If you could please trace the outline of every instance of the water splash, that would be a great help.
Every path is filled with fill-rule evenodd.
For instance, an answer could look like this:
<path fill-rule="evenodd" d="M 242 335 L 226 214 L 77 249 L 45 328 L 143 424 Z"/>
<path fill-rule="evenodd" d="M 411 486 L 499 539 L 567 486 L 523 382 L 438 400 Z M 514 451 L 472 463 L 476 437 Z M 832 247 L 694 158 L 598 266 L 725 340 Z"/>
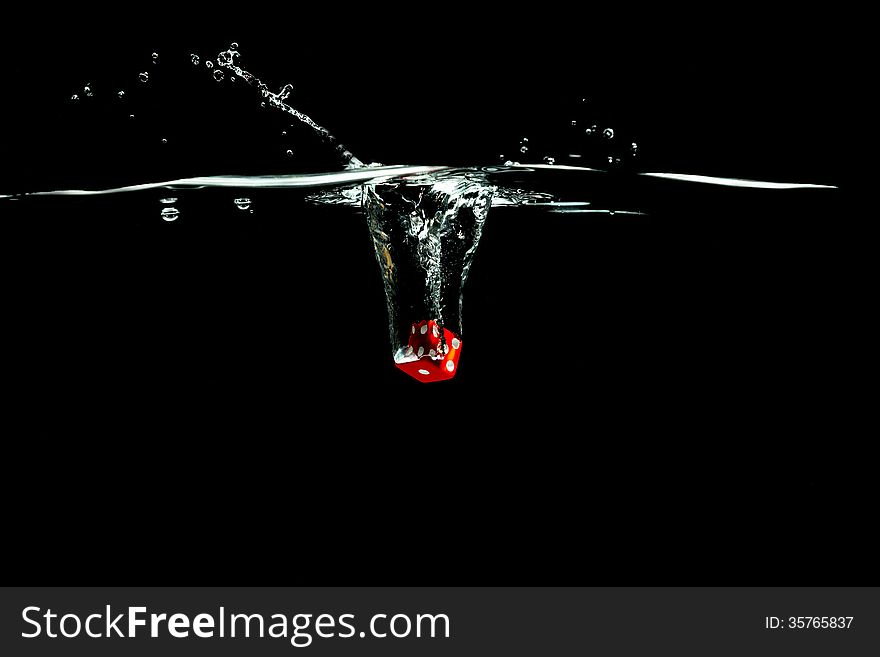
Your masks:
<path fill-rule="evenodd" d="M 362 201 L 384 286 L 393 356 L 398 367 L 420 381 L 444 380 L 456 375 L 462 331 L 461 313 L 463 289 L 477 248 L 495 189 L 481 174 L 425 176 L 363 186 Z"/>
<path fill-rule="evenodd" d="M 291 84 L 286 84 L 276 93 L 271 92 L 266 84 L 253 74 L 241 67 L 236 61 L 241 57 L 236 44 L 231 44 L 230 48 L 218 54 L 217 59 L 218 65 L 232 71 L 249 85 L 256 87 L 269 106 L 280 110 L 292 116 L 310 128 L 323 142 L 335 149 L 344 167 L 355 169 L 365 165 L 358 159 L 325 128 L 319 125 L 307 115 L 285 102 L 292 92 L 293 88 Z"/>
<path fill-rule="evenodd" d="M 419 381 L 445 380 L 456 374 L 463 333 L 461 319 L 462 293 L 490 208 L 538 208 L 557 215 L 642 215 L 631 198 L 609 198 L 603 205 L 589 195 L 590 184 L 637 154 L 638 144 L 613 128 L 576 117 L 563 130 L 577 135 L 578 143 L 551 144 L 538 133 L 519 137 L 518 150 L 522 156 L 536 157 L 543 163 L 523 164 L 500 156 L 503 166 L 468 167 L 364 165 L 326 129 L 288 103 L 295 89 L 288 83 L 275 92 L 241 65 L 237 42 L 204 65 L 218 83 L 240 79 L 260 92 L 262 107 L 280 110 L 306 126 L 337 153 L 345 170 L 325 173 L 263 176 L 221 176 L 193 177 L 102 189 L 66 189 L 1 196 L 6 201 L 53 196 L 99 196 L 157 190 L 217 188 L 246 189 L 307 189 L 307 202 L 358 208 L 365 216 L 384 285 L 394 363 Z M 773 190 L 834 189 L 830 185 L 760 181 L 676 173 L 642 172 L 638 176 L 691 184 Z M 177 196 L 161 196 L 159 217 L 167 223 L 180 219 Z M 234 196 L 235 209 L 253 214 L 250 196 Z M 602 161 L 601 169 L 577 165 L 591 157 Z M 90 82 L 80 92 L 88 99 L 95 93 Z M 195 52 L 189 55 L 192 65 L 199 67 L 202 59 Z M 277 146 L 291 158 L 295 152 L 285 144 Z M 138 74 L 141 84 L 150 81 L 149 71 Z M 158 53 L 152 53 L 153 64 L 158 62 Z M 121 100 L 126 93 L 119 89 L 117 96 Z"/>

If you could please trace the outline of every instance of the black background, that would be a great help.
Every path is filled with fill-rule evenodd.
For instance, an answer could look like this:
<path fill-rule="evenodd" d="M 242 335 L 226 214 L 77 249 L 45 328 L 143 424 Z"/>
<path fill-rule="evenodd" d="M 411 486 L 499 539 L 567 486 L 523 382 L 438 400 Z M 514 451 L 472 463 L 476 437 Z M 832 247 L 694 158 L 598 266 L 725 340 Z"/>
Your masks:
<path fill-rule="evenodd" d="M 136 71 L 186 70 L 189 51 L 206 55 L 238 40 L 248 66 L 274 84 L 294 83 L 294 104 L 316 117 L 363 159 L 393 163 L 486 164 L 553 120 L 565 124 L 569 99 L 588 96 L 598 115 L 642 147 L 636 169 L 841 185 L 837 192 L 732 193 L 673 184 L 633 186 L 622 173 L 595 191 L 623 189 L 647 217 L 551 218 L 518 210 L 493 210 L 465 293 L 466 342 L 461 372 L 451 384 L 419 386 L 392 367 L 379 279 L 362 220 L 336 208 L 305 208 L 289 192 L 256 193 L 253 221 L 244 225 L 224 193 L 180 194 L 181 221 L 159 222 L 156 196 L 4 205 L 10 420 L 5 534 L 22 580 L 174 583 L 860 583 L 875 576 L 868 535 L 874 492 L 861 410 L 866 399 L 867 216 L 850 204 L 851 169 L 864 132 L 852 83 L 859 58 L 839 44 L 851 33 L 846 18 L 750 9 L 615 16 L 542 4 L 523 8 L 383 6 L 346 15 L 342 7 L 272 9 L 205 6 L 186 13 L 154 5 L 113 17 L 79 7 L 68 15 L 14 17 L 5 57 L 3 193 L 226 173 L 279 173 L 309 166 L 285 159 L 275 124 L 255 110 L 253 98 L 164 73 L 165 101 L 137 91 Z M 137 121 L 100 103 L 116 85 L 129 89 Z M 95 111 L 66 101 L 88 80 L 96 88 Z"/>

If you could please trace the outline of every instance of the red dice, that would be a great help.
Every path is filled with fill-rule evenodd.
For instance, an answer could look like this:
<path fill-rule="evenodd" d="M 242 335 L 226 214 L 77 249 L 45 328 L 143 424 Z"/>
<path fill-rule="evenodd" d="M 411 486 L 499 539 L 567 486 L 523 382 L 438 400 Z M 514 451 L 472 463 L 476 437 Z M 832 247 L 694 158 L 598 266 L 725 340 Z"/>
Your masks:
<path fill-rule="evenodd" d="M 439 326 L 434 320 L 423 320 L 412 324 L 407 345 L 394 359 L 397 367 L 419 381 L 428 382 L 447 380 L 455 376 L 458 366 L 459 355 L 461 348 L 461 341 L 455 333 Z"/>

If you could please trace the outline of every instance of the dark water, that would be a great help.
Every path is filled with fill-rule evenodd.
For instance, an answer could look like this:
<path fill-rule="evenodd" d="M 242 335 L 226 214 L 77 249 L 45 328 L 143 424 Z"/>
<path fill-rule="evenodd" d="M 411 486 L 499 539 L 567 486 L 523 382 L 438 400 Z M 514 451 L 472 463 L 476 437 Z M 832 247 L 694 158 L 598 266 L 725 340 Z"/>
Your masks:
<path fill-rule="evenodd" d="M 495 207 L 490 211 L 463 296 L 467 346 L 454 381 L 424 387 L 393 368 L 382 285 L 364 217 L 351 207 L 312 204 L 305 189 L 206 189 L 135 192 L 98 198 L 53 197 L 2 202 L 10 404 L 24 419 L 19 436 L 28 445 L 51 445 L 52 464 L 81 471 L 106 448 L 120 461 L 68 481 L 92 492 L 171 500 L 182 493 L 218 495 L 224 505 L 292 517 L 292 506 L 321 506 L 331 491 L 351 499 L 352 528 L 381 506 L 382 553 L 420 549 L 452 563 L 454 553 L 487 560 L 503 545 L 564 564 L 545 572 L 589 575 L 583 551 L 617 547 L 636 571 L 700 577 L 708 553 L 727 563 L 709 571 L 746 578 L 760 551 L 800 555 L 812 544 L 842 555 L 840 543 L 857 544 L 868 492 L 856 413 L 866 393 L 853 376 L 865 353 L 864 218 L 848 211 L 835 141 L 820 130 L 804 141 L 806 126 L 829 121 L 827 97 L 800 113 L 807 96 L 796 73 L 781 85 L 755 71 L 719 82 L 704 68 L 667 74 L 667 87 L 653 80 L 659 64 L 647 62 L 644 77 L 622 82 L 636 66 L 617 64 L 615 83 L 597 83 L 596 117 L 640 144 L 640 157 L 609 173 L 576 183 L 540 182 L 538 173 L 524 174 L 532 189 L 570 192 L 611 213 L 548 212 L 546 207 Z M 134 44 L 110 62 L 86 48 L 82 71 L 70 65 L 36 106 L 31 91 L 45 55 L 25 57 L 16 69 L 24 91 L 8 111 L 18 129 L 4 137 L 12 154 L 0 193 L 119 185 L 204 175 L 270 175 L 339 169 L 318 141 L 254 104 L 253 95 L 173 65 L 168 95 L 152 100 L 133 75 L 143 68 L 157 85 L 171 57 L 213 51 L 188 41 L 161 48 L 156 69 Z M 531 143 L 555 144 L 570 126 L 569 104 L 591 94 L 588 76 L 549 74 L 553 85 L 509 66 L 494 74 L 498 91 L 488 94 L 485 68 L 461 76 L 460 62 L 420 75 L 418 62 L 376 67 L 368 74 L 333 65 L 294 66 L 282 47 L 252 44 L 255 70 L 263 54 L 274 90 L 291 81 L 303 107 L 363 159 L 391 164 L 494 165 L 528 133 Z M 642 170 L 839 185 L 839 190 L 744 190 L 635 177 Z M 74 79 L 94 85 L 96 106 L 68 103 Z M 246 522 L 211 534 L 228 546 L 245 546 Z M 97 97 L 124 88 L 130 112 Z M 57 497 L 48 465 L 38 465 L 36 478 Z M 173 222 L 159 214 L 168 205 L 179 212 Z M 269 542 L 295 540 L 281 532 Z"/>

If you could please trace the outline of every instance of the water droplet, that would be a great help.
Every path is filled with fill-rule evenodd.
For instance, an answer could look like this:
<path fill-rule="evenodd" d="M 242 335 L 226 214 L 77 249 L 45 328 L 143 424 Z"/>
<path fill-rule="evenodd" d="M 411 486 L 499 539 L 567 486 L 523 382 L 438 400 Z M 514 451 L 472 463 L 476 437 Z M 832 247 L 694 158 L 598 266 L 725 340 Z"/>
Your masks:
<path fill-rule="evenodd" d="M 135 118 L 135 115 L 134 114 L 130 114 L 129 117 L 130 120 Z"/>
<path fill-rule="evenodd" d="M 603 137 L 607 139 L 612 139 L 614 136 L 614 130 L 611 128 L 605 128 L 603 132 Z"/>
<path fill-rule="evenodd" d="M 79 96 L 77 94 L 73 94 L 71 97 L 72 102 L 73 101 L 77 101 L 79 100 Z"/>
<path fill-rule="evenodd" d="M 529 140 L 528 137 L 523 137 L 521 140 L 522 143 L 528 143 Z"/>
<path fill-rule="evenodd" d="M 163 220 L 167 222 L 171 222 L 176 220 L 179 216 L 179 212 L 176 208 L 172 207 L 166 207 L 161 210 L 160 215 Z"/>
<path fill-rule="evenodd" d="M 551 156 L 547 156 L 543 158 L 545 163 L 549 165 L 554 165 L 555 163 L 555 158 Z"/>
<path fill-rule="evenodd" d="M 157 52 L 153 52 L 151 55 L 151 56 L 153 63 L 157 63 L 159 58 L 159 54 Z"/>
<path fill-rule="evenodd" d="M 213 62 L 210 60 L 206 60 L 205 64 L 208 69 L 212 69 L 213 67 Z"/>
<path fill-rule="evenodd" d="M 239 46 L 238 42 L 232 42 L 230 45 L 230 49 L 233 50 L 238 50 Z"/>
<path fill-rule="evenodd" d="M 611 164 L 613 163 L 614 159 L 612 156 L 608 156 L 608 163 Z"/>
<path fill-rule="evenodd" d="M 521 153 L 525 154 L 526 153 L 528 152 L 528 146 L 524 145 L 520 148 Z"/>
<path fill-rule="evenodd" d="M 576 120 L 572 120 L 571 122 L 571 126 L 575 126 L 577 125 L 577 121 Z"/>
<path fill-rule="evenodd" d="M 161 142 L 163 145 L 168 143 L 168 142 L 167 138 L 163 138 L 162 137 Z"/>
<path fill-rule="evenodd" d="M 631 151 L 633 155 L 636 155 L 638 151 L 638 145 L 635 141 L 631 145 Z"/>
<path fill-rule="evenodd" d="M 214 79 L 217 81 L 221 81 L 224 79 L 224 75 L 223 71 L 219 70 L 215 70 L 213 74 Z"/>
<path fill-rule="evenodd" d="M 149 78 L 149 73 L 147 72 L 141 72 L 139 75 L 139 80 L 143 83 L 144 83 L 148 82 Z"/>
<path fill-rule="evenodd" d="M 120 90 L 117 92 L 117 96 L 119 99 L 123 99 L 125 95 L 125 94 L 124 90 Z"/>
<path fill-rule="evenodd" d="M 286 151 L 286 155 L 289 157 L 292 157 L 294 153 L 293 152 L 291 149 L 289 149 Z"/>
<path fill-rule="evenodd" d="M 191 61 L 194 66 L 198 66 L 200 62 L 200 58 L 197 54 L 193 53 L 191 53 Z"/>
<path fill-rule="evenodd" d="M 235 206 L 240 210 L 248 210 L 250 207 L 251 199 L 247 197 L 242 197 L 234 199 Z"/>
<path fill-rule="evenodd" d="M 92 97 L 93 93 L 91 87 L 89 83 L 88 83 L 84 86 L 83 90 L 83 94 L 84 93 L 86 97 Z"/>
<path fill-rule="evenodd" d="M 282 136 L 286 136 L 287 135 L 287 131 L 286 130 L 282 130 L 281 133 Z"/>
<path fill-rule="evenodd" d="M 169 205 L 174 203 L 177 202 L 178 198 L 176 197 L 164 197 L 159 200 L 160 204 Z"/>
<path fill-rule="evenodd" d="M 585 133 L 587 136 L 591 136 L 595 134 L 597 130 L 597 126 L 593 125 L 585 130 Z"/>

